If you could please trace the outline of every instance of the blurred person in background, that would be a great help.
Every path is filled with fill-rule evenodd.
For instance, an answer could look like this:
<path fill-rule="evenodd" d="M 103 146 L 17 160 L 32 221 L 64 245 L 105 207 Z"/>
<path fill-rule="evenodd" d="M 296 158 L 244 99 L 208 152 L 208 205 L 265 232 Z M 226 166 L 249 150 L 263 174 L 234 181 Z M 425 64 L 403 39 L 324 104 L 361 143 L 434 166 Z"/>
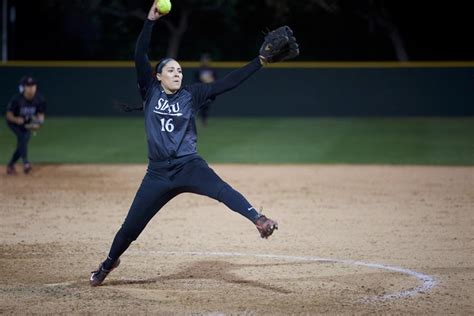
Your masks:
<path fill-rule="evenodd" d="M 215 70 L 211 67 L 211 63 L 212 59 L 209 53 L 203 53 L 200 59 L 200 64 L 199 68 L 195 72 L 195 82 L 204 83 L 210 83 L 214 82 L 217 78 Z M 215 96 L 207 100 L 206 104 L 203 105 L 199 113 L 202 122 L 204 127 L 208 126 L 207 125 L 209 115 L 210 105 L 214 102 L 216 97 Z"/>
<path fill-rule="evenodd" d="M 20 81 L 19 88 L 19 92 L 13 96 L 7 106 L 6 115 L 7 124 L 10 129 L 15 135 L 17 139 L 17 145 L 7 166 L 7 175 L 13 175 L 17 174 L 15 167 L 16 162 L 21 158 L 23 163 L 23 170 L 26 175 L 33 169 L 28 159 L 28 145 L 32 132 L 38 130 L 45 121 L 46 102 L 43 96 L 39 93 L 36 79 L 30 76 L 25 76 Z"/>

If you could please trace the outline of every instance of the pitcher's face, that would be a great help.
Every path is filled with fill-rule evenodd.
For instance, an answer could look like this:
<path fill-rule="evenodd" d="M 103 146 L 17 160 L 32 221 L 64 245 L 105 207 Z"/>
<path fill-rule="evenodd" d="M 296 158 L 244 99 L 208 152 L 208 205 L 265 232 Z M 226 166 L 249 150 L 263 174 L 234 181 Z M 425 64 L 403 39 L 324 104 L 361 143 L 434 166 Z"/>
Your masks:
<path fill-rule="evenodd" d="M 166 92 L 170 92 L 173 93 L 180 89 L 182 82 L 183 75 L 181 67 L 177 61 L 171 60 L 163 67 L 162 72 L 157 74 L 158 81 L 159 79 L 162 85 Z"/>

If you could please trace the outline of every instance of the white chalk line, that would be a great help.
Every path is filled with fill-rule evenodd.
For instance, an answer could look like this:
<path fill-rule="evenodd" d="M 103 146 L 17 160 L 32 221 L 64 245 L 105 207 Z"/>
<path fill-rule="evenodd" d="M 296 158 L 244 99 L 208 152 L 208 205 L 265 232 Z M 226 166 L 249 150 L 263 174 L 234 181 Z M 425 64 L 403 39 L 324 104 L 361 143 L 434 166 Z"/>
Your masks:
<path fill-rule="evenodd" d="M 48 287 L 63 286 L 68 286 L 73 285 L 73 282 L 72 281 L 69 281 L 65 282 L 55 283 L 43 284 Z"/>
<path fill-rule="evenodd" d="M 347 265 L 360 266 L 400 273 L 414 277 L 420 281 L 421 285 L 415 288 L 405 290 L 398 292 L 371 297 L 366 300 L 370 301 L 383 301 L 411 297 L 417 294 L 424 293 L 430 290 L 436 286 L 437 282 L 435 278 L 431 276 L 411 270 L 399 267 L 375 263 L 369 263 L 361 261 L 341 259 L 324 258 L 312 256 L 294 256 L 284 255 L 262 254 L 258 254 L 231 252 L 189 252 L 167 251 L 130 251 L 129 254 L 135 254 L 140 255 L 153 253 L 160 255 L 186 255 L 210 257 L 252 257 L 259 258 L 280 259 L 294 261 L 337 263 Z"/>
<path fill-rule="evenodd" d="M 294 256 L 284 255 L 262 254 L 258 254 L 231 252 L 206 252 L 152 251 L 136 251 L 131 250 L 126 253 L 130 255 L 148 255 L 152 254 L 161 255 L 171 255 L 211 257 L 248 257 L 274 259 L 297 261 L 316 262 L 335 263 L 356 266 L 362 266 L 370 268 L 389 271 L 407 275 L 415 278 L 422 282 L 420 286 L 410 289 L 392 293 L 370 297 L 365 300 L 370 301 L 383 301 L 407 298 L 429 291 L 437 285 L 436 279 L 432 276 L 408 269 L 399 267 L 353 260 L 341 259 L 324 258 L 312 256 Z M 45 286 L 68 286 L 73 284 L 75 282 L 69 281 L 68 282 L 45 284 Z"/>

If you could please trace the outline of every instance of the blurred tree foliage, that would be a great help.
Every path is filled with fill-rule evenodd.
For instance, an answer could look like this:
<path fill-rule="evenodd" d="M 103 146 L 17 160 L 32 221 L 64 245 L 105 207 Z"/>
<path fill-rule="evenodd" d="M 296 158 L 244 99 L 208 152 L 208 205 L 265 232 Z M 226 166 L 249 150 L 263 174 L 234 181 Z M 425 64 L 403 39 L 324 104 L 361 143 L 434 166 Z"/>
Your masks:
<path fill-rule="evenodd" d="M 130 58 L 133 53 L 135 40 L 140 30 L 142 23 L 146 18 L 151 2 L 147 1 L 117 0 L 71 0 L 66 2 L 61 0 L 47 0 L 48 10 L 60 12 L 63 18 L 63 24 L 66 35 L 78 39 L 86 45 L 86 55 L 93 55 L 97 52 L 102 53 L 105 47 L 114 46 L 110 59 L 117 59 Z M 180 50 L 183 37 L 193 26 L 189 24 L 197 19 L 201 30 L 207 27 L 215 28 L 215 15 L 226 17 L 219 22 L 226 26 L 231 26 L 233 18 L 235 17 L 237 0 L 182 0 L 173 2 L 172 14 L 160 19 L 157 23 L 164 25 L 155 32 L 154 44 L 159 55 L 164 55 L 176 58 L 180 56 Z M 205 40 L 208 36 L 204 30 L 200 36 Z M 206 17 L 205 21 L 199 21 L 200 17 Z"/>
<path fill-rule="evenodd" d="M 198 60 L 203 51 L 210 53 L 214 60 L 247 60 L 256 56 L 263 37 L 262 32 L 285 24 L 292 28 L 300 44 L 301 54 L 297 60 L 390 60 L 427 59 L 472 59 L 474 51 L 469 43 L 474 23 L 469 11 L 436 3 L 414 2 L 410 3 L 380 0 L 303 0 L 299 1 L 281 0 L 172 0 L 173 8 L 170 14 L 159 20 L 154 30 L 149 57 L 156 59 L 166 56 L 174 56 L 181 60 Z M 11 59 L 104 60 L 129 60 L 133 58 L 135 42 L 153 0 L 45 0 L 39 1 L 9 0 L 9 4 L 16 7 L 16 25 L 10 27 Z"/>
<path fill-rule="evenodd" d="M 312 47 L 312 39 L 304 36 L 310 34 L 312 26 L 304 21 L 310 21 L 311 14 L 325 14 L 324 10 L 331 11 L 331 4 L 320 0 L 307 0 L 300 3 L 292 3 L 285 1 L 256 0 L 251 2 L 232 0 L 174 0 L 171 14 L 159 20 L 155 29 L 151 50 L 156 57 L 168 56 L 188 60 L 196 60 L 202 52 L 208 52 L 217 60 L 237 60 L 251 58 L 256 55 L 265 31 L 284 24 L 292 26 L 299 40 L 306 40 L 307 44 L 303 52 Z M 62 49 L 68 50 L 67 55 L 76 55 L 78 59 L 130 59 L 133 54 L 134 44 L 152 1 L 114 0 L 47 0 L 45 4 L 49 15 L 59 17 L 58 29 L 62 30 L 66 42 Z M 302 24 L 304 33 L 298 32 L 296 24 Z"/>

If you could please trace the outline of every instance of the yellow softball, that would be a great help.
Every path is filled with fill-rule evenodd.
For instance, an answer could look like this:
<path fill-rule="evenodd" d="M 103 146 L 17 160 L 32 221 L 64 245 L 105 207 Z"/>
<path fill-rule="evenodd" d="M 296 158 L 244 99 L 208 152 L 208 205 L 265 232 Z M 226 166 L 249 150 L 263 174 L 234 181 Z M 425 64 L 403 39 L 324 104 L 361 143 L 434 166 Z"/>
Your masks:
<path fill-rule="evenodd" d="M 158 10 L 161 14 L 166 14 L 170 12 L 172 7 L 171 2 L 170 0 L 156 0 L 156 6 Z"/>

